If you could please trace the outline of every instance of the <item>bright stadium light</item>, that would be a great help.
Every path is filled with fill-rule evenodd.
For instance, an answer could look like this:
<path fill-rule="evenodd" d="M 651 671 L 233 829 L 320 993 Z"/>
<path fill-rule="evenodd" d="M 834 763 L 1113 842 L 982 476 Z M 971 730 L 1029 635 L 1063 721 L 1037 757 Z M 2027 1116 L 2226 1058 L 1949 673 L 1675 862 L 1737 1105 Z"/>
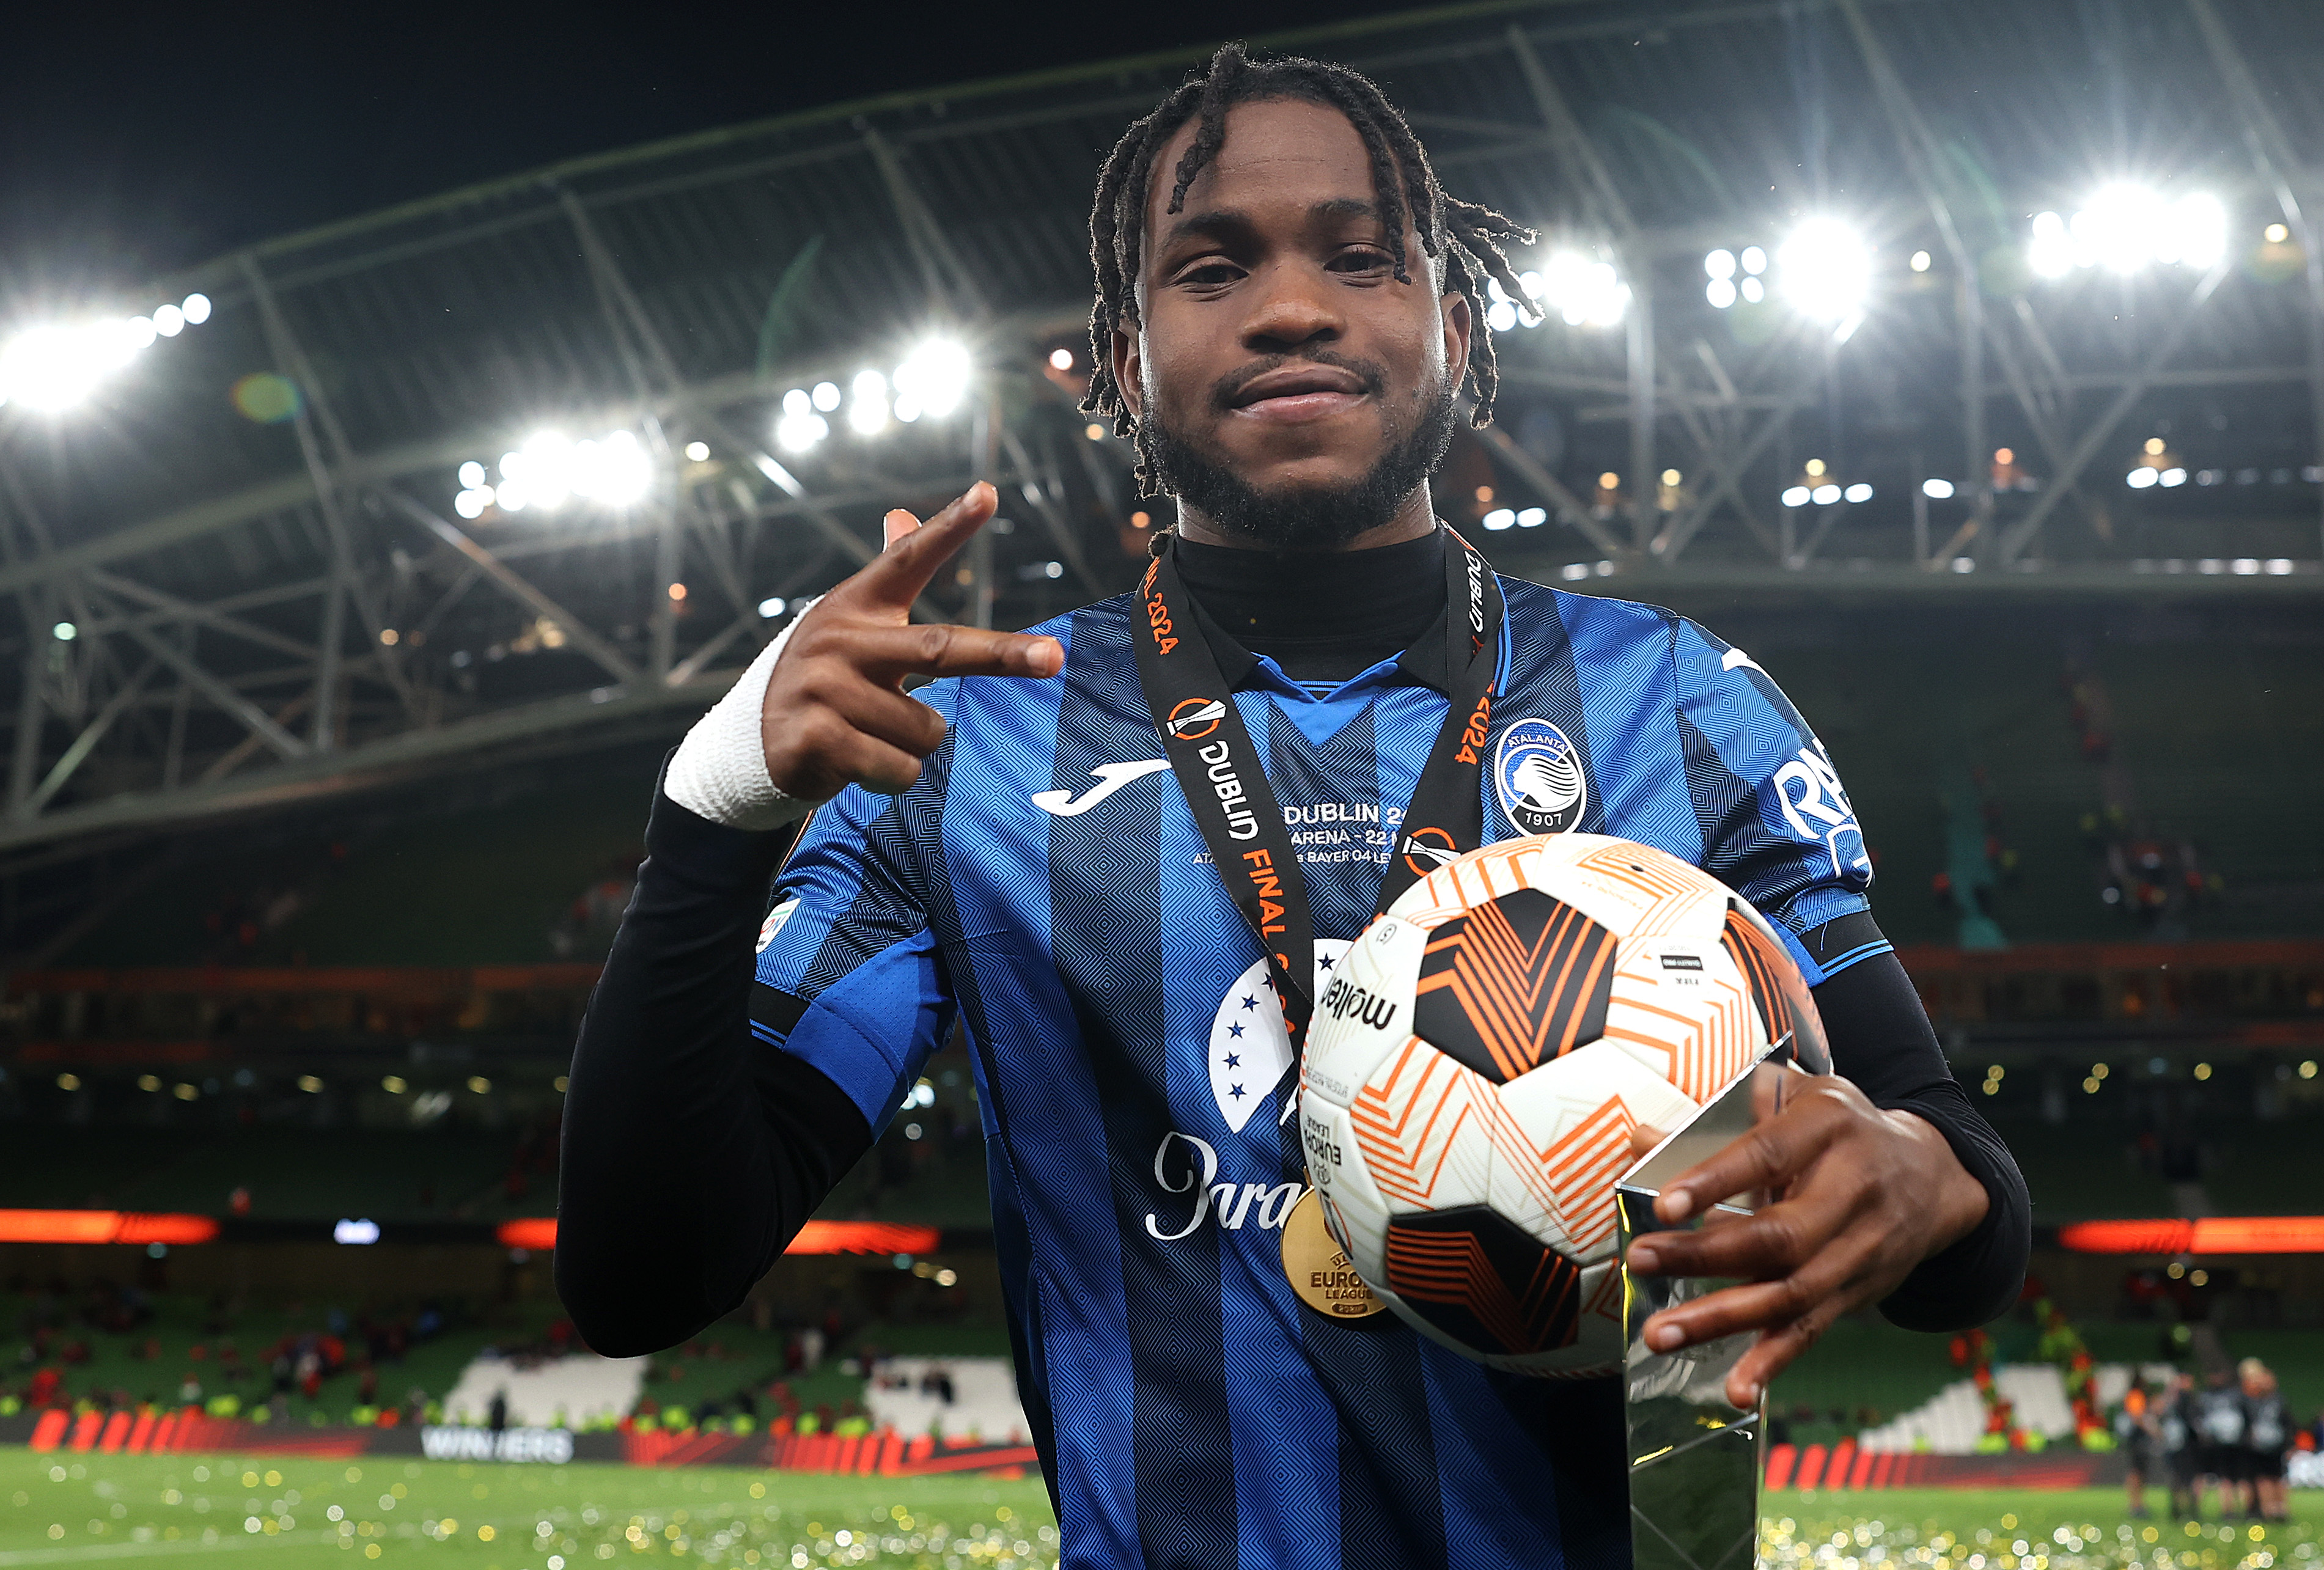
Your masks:
<path fill-rule="evenodd" d="M 208 320 L 212 311 L 212 303 L 206 295 L 197 292 L 188 295 L 180 305 L 181 313 L 189 324 L 200 326 Z"/>
<path fill-rule="evenodd" d="M 710 455 L 710 449 L 707 444 L 699 440 L 687 442 L 683 450 L 689 462 L 699 463 L 707 461 Z"/>
<path fill-rule="evenodd" d="M 1506 333 L 1513 330 L 1517 325 L 1519 317 L 1517 308 L 1498 280 L 1488 278 L 1487 284 L 1489 301 L 1486 311 L 1486 324 L 1495 333 Z"/>
<path fill-rule="evenodd" d="M 2184 484 L 2188 477 L 2188 472 L 2182 467 L 2172 467 L 2163 471 L 2159 477 L 2159 483 L 2165 488 L 2174 488 Z"/>
<path fill-rule="evenodd" d="M 1941 478 L 1930 478 L 1923 482 L 1922 490 L 1923 495 L 1932 500 L 1950 500 L 1955 493 L 1955 487 L 1950 481 Z"/>
<path fill-rule="evenodd" d="M 1516 517 L 1517 527 L 1523 528 L 1531 528 L 1544 526 L 1548 515 L 1544 508 L 1533 507 L 1517 510 Z"/>
<path fill-rule="evenodd" d="M 886 377 L 875 370 L 864 370 L 853 380 L 848 413 L 849 425 L 858 435 L 875 435 L 887 427 L 890 418 L 889 383 Z"/>
<path fill-rule="evenodd" d="M 1487 529 L 1497 531 L 1508 529 L 1515 526 L 1517 516 L 1512 509 L 1497 509 L 1487 512 L 1481 518 L 1482 526 Z"/>
<path fill-rule="evenodd" d="M 1707 277 L 1715 280 L 1729 280 L 1735 276 L 1738 262 L 1733 252 L 1720 247 L 1711 252 L 1705 256 L 1704 268 Z"/>
<path fill-rule="evenodd" d="M 1799 508 L 1808 505 L 1812 499 L 1812 492 L 1807 486 L 1795 485 L 1784 491 L 1781 496 L 1781 504 L 1787 508 Z"/>
<path fill-rule="evenodd" d="M 815 410 L 811 394 L 804 389 L 792 388 L 784 394 L 782 401 L 783 412 L 776 426 L 776 436 L 779 444 L 788 452 L 802 454 L 828 435 L 828 424 Z"/>
<path fill-rule="evenodd" d="M 2055 211 L 2044 211 L 2035 215 L 2033 220 L 2027 256 L 2030 269 L 2039 277 L 2058 278 L 2070 271 L 2076 264 L 2075 243 L 2064 218 Z"/>
<path fill-rule="evenodd" d="M 1632 292 L 1609 263 L 1597 262 L 1572 252 L 1554 252 L 1542 271 L 1539 298 L 1546 309 L 1556 312 L 1568 325 L 1606 327 L 1620 324 L 1627 313 Z"/>
<path fill-rule="evenodd" d="M 151 342 L 153 329 L 149 320 L 143 336 L 126 321 L 115 318 L 74 326 L 49 325 L 24 329 L 0 345 L 0 403 L 14 401 L 43 412 L 60 412 L 79 403 Z"/>
<path fill-rule="evenodd" d="M 1747 302 L 1754 304 L 1761 303 L 1765 299 L 1766 289 L 1760 278 L 1754 276 L 1748 276 L 1741 280 L 1739 290 L 1742 298 Z"/>
<path fill-rule="evenodd" d="M 777 596 L 761 600 L 757 608 L 758 614 L 764 620 L 773 620 L 780 617 L 786 612 L 787 601 L 783 597 Z"/>
<path fill-rule="evenodd" d="M 650 489 L 654 472 L 650 455 L 633 432 L 622 428 L 600 438 L 572 441 L 554 430 L 537 433 L 520 449 L 503 454 L 497 465 L 500 482 L 493 485 L 483 463 L 463 463 L 458 473 L 463 488 L 454 499 L 455 509 L 464 519 L 477 519 L 490 507 L 509 514 L 534 507 L 552 513 L 572 500 L 618 509 L 639 501 Z"/>
<path fill-rule="evenodd" d="M 1827 482 L 1815 487 L 1812 493 L 1812 500 L 1816 505 L 1826 506 L 1835 504 L 1842 500 L 1842 489 L 1835 483 Z"/>
<path fill-rule="evenodd" d="M 1729 278 L 1713 278 L 1706 286 L 1706 298 L 1714 308 L 1725 309 L 1736 304 L 1738 293 L 1737 284 Z"/>
<path fill-rule="evenodd" d="M 2142 490 L 2153 487 L 2157 481 L 2157 471 L 2151 467 L 2142 465 L 2130 471 L 2126 476 L 2126 483 L 2130 488 Z"/>
<path fill-rule="evenodd" d="M 1765 272 L 1768 262 L 1767 253 L 1758 245 L 1751 245 L 1745 248 L 1739 254 L 1739 262 L 1745 273 L 1755 277 Z"/>
<path fill-rule="evenodd" d="M 1812 319 L 1834 324 L 1839 336 L 1853 331 L 1852 321 L 1860 317 L 1871 284 L 1873 258 L 1868 245 L 1857 231 L 1835 218 L 1821 217 L 1807 220 L 1787 238 L 1777 252 L 1779 284 L 1792 306 Z"/>
<path fill-rule="evenodd" d="M 1869 483 L 1857 482 L 1846 488 L 1844 498 L 1849 504 L 1860 504 L 1870 500 L 1874 495 L 1874 489 Z"/>
<path fill-rule="evenodd" d="M 2101 268 L 2126 276 L 2155 264 L 2211 268 L 2227 252 L 2228 221 L 2224 203 L 2209 193 L 2192 193 L 2173 200 L 2149 188 L 2119 182 L 2101 188 L 2070 221 L 2052 212 L 2037 213 L 2033 219 L 2027 254 L 2030 267 L 2039 276 L 2056 279 L 2077 268 Z"/>
<path fill-rule="evenodd" d="M 178 306 L 165 304 L 153 311 L 152 317 L 156 332 L 164 337 L 175 337 L 188 325 L 183 312 Z"/>
<path fill-rule="evenodd" d="M 955 409 L 965 397 L 973 372 L 969 352 L 955 341 L 939 338 L 928 340 L 915 347 L 893 375 L 896 418 L 909 421 L 926 415 L 942 418 Z"/>

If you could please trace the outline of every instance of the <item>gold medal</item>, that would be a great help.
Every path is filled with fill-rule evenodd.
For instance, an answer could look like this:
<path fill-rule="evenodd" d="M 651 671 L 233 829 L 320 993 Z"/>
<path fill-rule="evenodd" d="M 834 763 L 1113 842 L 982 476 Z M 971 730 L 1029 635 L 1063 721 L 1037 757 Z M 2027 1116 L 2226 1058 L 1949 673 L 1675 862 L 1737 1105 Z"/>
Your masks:
<path fill-rule="evenodd" d="M 1321 1196 L 1310 1187 L 1293 1206 L 1282 1235 L 1282 1257 L 1285 1272 L 1295 1292 L 1311 1308 L 1335 1319 L 1364 1318 L 1382 1311 L 1385 1305 L 1359 1277 L 1352 1263 L 1327 1229 Z"/>

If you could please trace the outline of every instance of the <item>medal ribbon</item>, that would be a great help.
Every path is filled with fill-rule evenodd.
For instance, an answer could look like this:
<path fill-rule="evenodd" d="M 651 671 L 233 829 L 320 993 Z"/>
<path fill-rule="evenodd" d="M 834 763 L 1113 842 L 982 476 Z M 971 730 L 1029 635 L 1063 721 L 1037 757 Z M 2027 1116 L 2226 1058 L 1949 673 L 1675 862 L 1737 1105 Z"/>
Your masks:
<path fill-rule="evenodd" d="M 1314 930 L 1300 861 L 1255 745 L 1239 713 L 1171 554 L 1172 536 L 1161 534 L 1140 588 L 1133 638 L 1141 685 L 1167 755 L 1222 884 L 1260 942 L 1284 1009 L 1293 1051 L 1302 1051 L 1313 1011 Z M 1479 552 L 1446 528 L 1448 710 L 1394 840 L 1375 909 L 1383 911 L 1418 878 L 1482 842 L 1481 770 L 1507 611 L 1497 581 Z"/>

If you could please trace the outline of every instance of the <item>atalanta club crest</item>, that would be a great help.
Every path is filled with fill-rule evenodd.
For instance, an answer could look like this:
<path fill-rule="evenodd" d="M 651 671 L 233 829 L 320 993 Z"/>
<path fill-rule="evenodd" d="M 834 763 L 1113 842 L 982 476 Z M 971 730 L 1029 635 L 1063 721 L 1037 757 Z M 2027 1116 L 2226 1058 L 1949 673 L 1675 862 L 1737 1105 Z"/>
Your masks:
<path fill-rule="evenodd" d="M 1494 780 L 1501 807 L 1520 831 L 1528 834 L 1554 834 L 1572 831 L 1581 823 L 1587 806 L 1587 783 L 1578 749 L 1556 724 L 1536 717 L 1516 721 L 1502 736 L 1494 756 Z"/>

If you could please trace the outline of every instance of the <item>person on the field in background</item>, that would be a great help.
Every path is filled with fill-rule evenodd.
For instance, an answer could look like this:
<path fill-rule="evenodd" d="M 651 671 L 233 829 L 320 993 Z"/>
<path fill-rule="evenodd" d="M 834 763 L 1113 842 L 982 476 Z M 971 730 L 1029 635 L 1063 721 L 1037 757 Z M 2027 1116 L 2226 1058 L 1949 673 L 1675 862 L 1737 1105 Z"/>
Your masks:
<path fill-rule="evenodd" d="M 2286 1451 L 2291 1442 L 2291 1417 L 2273 1373 L 2257 1357 L 2246 1357 L 2237 1367 L 2245 1409 L 2244 1447 L 2251 1492 L 2249 1511 L 2265 1522 L 2288 1520 L 2288 1493 L 2285 1483 Z"/>
<path fill-rule="evenodd" d="M 2118 1447 L 2126 1462 L 2126 1487 L 2128 1514 L 2134 1519 L 2144 1519 L 2149 1515 L 2143 1500 L 2149 1478 L 2156 1473 L 2159 1457 L 2159 1432 L 2156 1414 L 2144 1387 L 2135 1377 L 2115 1415 L 2113 1428 Z"/>
<path fill-rule="evenodd" d="M 2216 1483 L 2221 1520 L 2234 1520 L 2248 1510 L 2247 1456 L 2244 1447 L 2246 1421 L 2243 1396 L 2229 1368 L 2214 1368 L 2195 1402 L 2195 1425 L 2199 1442 L 2197 1512 L 2200 1516 L 2203 1479 Z"/>
<path fill-rule="evenodd" d="M 2197 1489 L 2198 1441 L 2194 1423 L 2194 1392 L 2191 1376 L 2180 1372 L 2166 1381 L 2160 1400 L 2154 1404 L 2152 1414 L 2156 1434 L 2156 1449 L 2166 1482 L 2173 1518 L 2193 1520 L 2200 1514 Z"/>
<path fill-rule="evenodd" d="M 1141 592 L 1078 610 L 1030 635 L 909 624 L 910 608 L 999 503 L 984 483 L 926 520 L 891 512 L 886 552 L 797 619 L 672 755 L 653 803 L 639 882 L 581 1030 L 566 1105 L 557 1281 L 590 1345 L 617 1354 L 666 1347 L 733 1308 L 890 1121 L 931 1052 L 964 1022 L 986 1141 L 999 1269 L 1021 1395 L 1074 1568 L 1611 1570 L 1631 1553 L 1619 1382 L 1518 1379 L 1456 1355 L 1393 1318 L 1330 1318 L 1294 1295 L 1277 1235 L 1303 1185 L 1296 1053 L 1277 1057 L 1258 1024 L 1295 1006 L 1332 950 L 1267 984 L 1282 950 L 1350 942 L 1425 862 L 1526 833 L 1574 831 L 1650 842 L 1722 878 L 1766 914 L 1816 998 L 1838 1072 L 1663 1189 L 1665 1224 L 1747 1189 L 1784 1191 L 1750 1220 L 1638 1240 L 1633 1269 L 1738 1281 L 1656 1314 L 1644 1332 L 1657 1352 L 1750 1336 L 1724 1388 L 1744 1408 L 1839 1315 L 1863 1304 L 1932 1332 L 1985 1322 L 2019 1297 L 2031 1212 L 2013 1159 L 1952 1078 L 1911 981 L 1868 909 L 1871 864 L 1830 755 L 1757 663 L 1674 613 L 1501 578 L 1437 519 L 1429 484 L 1460 418 L 1486 422 L 1498 384 L 1485 289 L 1527 298 L 1503 247 L 1531 234 L 1443 190 L 1412 128 L 1365 77 L 1310 60 L 1253 60 L 1229 46 L 1127 134 L 1103 164 L 1092 212 L 1093 414 L 1134 445 L 1142 492 L 1176 498 Z M 1231 801 L 1254 837 L 1306 821 L 1379 828 L 1269 862 L 1304 889 L 1299 933 L 1229 896 L 1246 837 L 1192 809 Z M 1512 793 L 1521 734 L 1569 770 L 1546 794 Z M 1163 731 L 1220 756 L 1182 785 Z M 1446 813 L 1393 829 L 1432 791 Z"/>

